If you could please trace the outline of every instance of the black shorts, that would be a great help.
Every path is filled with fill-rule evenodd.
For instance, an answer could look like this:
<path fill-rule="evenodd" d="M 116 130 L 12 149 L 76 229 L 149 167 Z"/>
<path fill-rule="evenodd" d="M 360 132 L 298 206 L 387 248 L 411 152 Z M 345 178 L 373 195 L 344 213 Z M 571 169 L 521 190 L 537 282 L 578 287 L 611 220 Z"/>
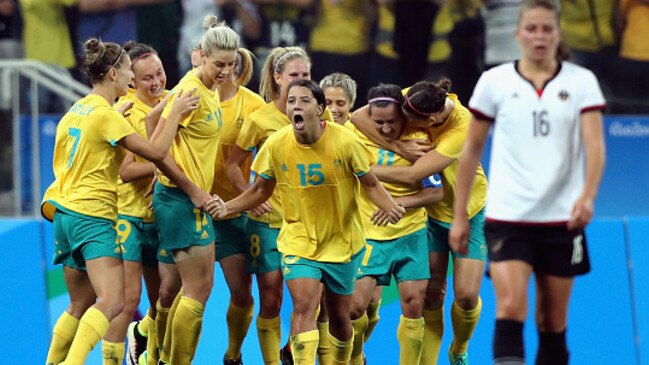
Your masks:
<path fill-rule="evenodd" d="M 496 262 L 510 260 L 521 260 L 530 264 L 536 274 L 570 277 L 586 274 L 590 271 L 590 263 L 585 235 L 583 229 L 570 230 L 564 225 L 531 225 L 514 223 L 487 221 L 484 228 L 488 247 L 488 257 L 490 261 Z"/>

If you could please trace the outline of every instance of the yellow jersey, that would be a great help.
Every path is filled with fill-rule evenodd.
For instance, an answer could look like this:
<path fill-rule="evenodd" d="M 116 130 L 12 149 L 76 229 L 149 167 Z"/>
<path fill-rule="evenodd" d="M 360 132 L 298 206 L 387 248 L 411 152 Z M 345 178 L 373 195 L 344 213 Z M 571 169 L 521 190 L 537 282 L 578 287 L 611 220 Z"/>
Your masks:
<path fill-rule="evenodd" d="M 319 0 L 319 7 L 314 25 L 311 29 L 310 40 L 310 51 L 315 52 L 325 52 L 346 55 L 356 55 L 368 52 L 370 47 L 370 42 L 369 38 L 370 30 L 370 22 L 365 14 L 364 5 L 364 0 L 342 0 L 338 1 L 324 0 Z"/>
<path fill-rule="evenodd" d="M 151 201 L 152 197 L 144 197 L 151 183 L 153 177 L 136 180 L 125 184 L 120 177 L 118 181 L 118 213 L 132 217 L 141 218 L 146 222 L 151 222 L 154 220 L 153 211 L 149 210 L 148 206 Z M 128 116 L 125 117 L 137 133 L 141 135 L 144 139 L 148 139 L 145 122 L 146 115 L 151 112 L 152 108 L 135 96 L 135 91 L 130 89 L 128 94 L 120 98 L 115 105 L 115 110 L 125 103 L 130 101 L 134 103 L 132 108 L 128 112 Z M 135 160 L 138 162 L 147 162 L 149 161 L 135 154 Z"/>
<path fill-rule="evenodd" d="M 649 19 L 649 5 L 645 2 L 638 0 L 620 0 L 620 12 L 626 21 L 626 26 L 623 32 L 621 41 L 620 56 L 633 60 L 640 61 L 649 61 L 649 44 L 644 37 L 649 33 L 649 22 L 646 20 Z"/>
<path fill-rule="evenodd" d="M 276 180 L 277 184 L 276 190 L 280 194 L 283 205 L 283 223 L 277 241 L 279 251 L 286 255 L 293 255 L 322 262 L 349 262 L 351 257 L 365 246 L 365 239 L 357 199 L 357 191 L 359 184 L 357 177 L 369 172 L 374 157 L 364 144 L 349 129 L 331 122 L 327 122 L 323 133 L 318 141 L 310 145 L 299 144 L 295 138 L 292 125 L 282 128 L 269 138 L 259 152 L 251 168 L 263 178 Z"/>
<path fill-rule="evenodd" d="M 574 49 L 583 51 L 592 52 L 598 51 L 605 47 L 614 45 L 616 41 L 611 19 L 613 14 L 614 2 L 610 0 L 574 0 L 570 1 L 561 1 L 561 6 L 560 27 L 562 31 L 562 35 L 569 46 Z"/>
<path fill-rule="evenodd" d="M 19 0 L 23 21 L 23 41 L 25 52 L 25 58 L 34 60 L 68 69 L 76 66 L 74 49 L 65 15 L 65 8 L 78 5 L 79 0 L 51 0 L 47 1 L 37 0 Z"/>
<path fill-rule="evenodd" d="M 235 94 L 231 99 L 221 102 L 221 106 L 223 122 L 217 156 L 215 163 L 215 175 L 214 182 L 211 189 L 211 194 L 216 194 L 226 201 L 230 200 L 240 195 L 228 178 L 225 167 L 230 154 L 231 148 L 235 144 L 245 118 L 252 113 L 265 105 L 263 98 L 247 88 L 240 86 Z M 246 181 L 250 175 L 250 168 L 252 161 L 252 156 L 248 156 L 241 167 Z M 239 214 L 227 217 L 230 218 L 241 215 Z"/>
<path fill-rule="evenodd" d="M 265 141 L 273 134 L 280 129 L 291 124 L 288 116 L 278 109 L 272 100 L 265 105 L 249 115 L 244 121 L 236 141 L 236 145 L 242 149 L 251 152 L 262 147 Z M 281 202 L 277 194 L 273 194 L 269 201 L 272 207 L 272 211 L 259 217 L 253 215 L 249 215 L 249 219 L 269 224 L 273 228 L 280 228 L 282 224 L 282 209 Z M 333 116 L 327 107 L 323 115 L 323 119 L 329 122 L 333 122 Z"/>
<path fill-rule="evenodd" d="M 63 210 L 67 212 L 117 221 L 117 191 L 118 171 L 124 155 L 124 150 L 118 144 L 121 139 L 136 132 L 130 124 L 100 95 L 90 94 L 75 103 L 63 117 L 57 127 L 53 159 L 54 181 L 45 192 L 41 209 L 44 217 L 49 220 L 53 219 L 55 209 Z"/>
<path fill-rule="evenodd" d="M 448 37 L 454 27 L 454 20 L 452 16 L 452 6 L 451 1 L 442 6 L 435 19 L 431 30 L 432 36 L 428 54 L 428 62 L 433 63 L 445 61 L 451 56 L 451 48 Z M 394 59 L 398 59 L 399 56 L 394 49 L 393 45 L 395 22 L 395 17 L 393 9 L 393 4 L 383 4 L 378 6 L 378 11 L 377 34 L 375 40 L 375 49 L 377 53 L 386 58 Z"/>
<path fill-rule="evenodd" d="M 409 234 L 425 228 L 427 219 L 427 215 L 426 208 L 421 208 L 408 210 L 401 220 L 396 224 L 391 224 L 384 226 L 379 226 L 373 225 L 369 219 L 378 207 L 374 204 L 363 190 L 360 196 L 361 198 L 359 204 L 365 235 L 367 239 L 378 240 L 392 240 Z M 386 166 L 412 166 L 411 162 L 392 151 L 386 150 L 380 147 L 371 141 L 359 130 L 354 127 L 357 137 L 370 149 L 377 161 L 377 165 Z M 414 188 L 410 185 L 404 184 L 380 182 L 392 197 L 397 197 L 415 194 L 419 192 L 422 188 Z M 407 128 L 402 134 L 399 139 L 404 141 L 416 139 L 429 140 L 427 133 L 419 129 L 411 129 Z"/>
<path fill-rule="evenodd" d="M 455 160 L 440 173 L 444 190 L 442 201 L 427 208 L 430 217 L 443 222 L 451 223 L 453 218 L 453 204 L 455 195 L 457 167 L 472 116 L 471 112 L 462 105 L 455 94 L 447 95 L 455 104 L 454 109 L 442 126 L 429 128 L 432 145 L 439 154 Z M 469 217 L 474 217 L 486 204 L 487 180 L 480 163 L 476 170 L 474 182 L 472 186 L 468 210 Z"/>
<path fill-rule="evenodd" d="M 166 106 L 163 111 L 162 117 L 167 118 L 179 90 L 187 91 L 196 88 L 196 94 L 200 96 L 198 108 L 184 116 L 179 123 L 179 129 L 171 147 L 171 155 L 179 167 L 190 180 L 204 191 L 210 192 L 214 181 L 214 169 L 222 123 L 222 115 L 218 93 L 207 88 L 195 74 L 198 68 L 189 71 L 171 91 L 171 95 Z M 160 174 L 159 182 L 168 187 L 175 187 L 168 177 Z"/>

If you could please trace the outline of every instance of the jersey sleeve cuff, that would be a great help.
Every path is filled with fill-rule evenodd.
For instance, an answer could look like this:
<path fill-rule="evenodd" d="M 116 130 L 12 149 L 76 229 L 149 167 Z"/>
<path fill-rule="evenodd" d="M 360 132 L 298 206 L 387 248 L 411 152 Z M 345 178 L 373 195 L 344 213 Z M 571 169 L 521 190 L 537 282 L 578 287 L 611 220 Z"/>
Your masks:
<path fill-rule="evenodd" d="M 476 119 L 481 121 L 485 120 L 491 123 L 495 122 L 495 118 L 489 116 L 477 109 L 473 108 L 468 108 L 474 116 Z"/>
<path fill-rule="evenodd" d="M 580 112 L 580 114 L 583 114 L 592 111 L 597 111 L 595 110 L 604 111 L 606 107 L 606 105 L 604 104 L 598 104 L 600 105 L 595 105 L 582 108 Z"/>

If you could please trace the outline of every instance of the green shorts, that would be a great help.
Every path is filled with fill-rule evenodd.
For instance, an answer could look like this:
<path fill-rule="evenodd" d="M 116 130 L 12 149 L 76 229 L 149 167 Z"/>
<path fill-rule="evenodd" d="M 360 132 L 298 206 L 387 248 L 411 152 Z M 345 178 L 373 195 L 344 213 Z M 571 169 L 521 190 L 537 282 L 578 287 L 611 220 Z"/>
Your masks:
<path fill-rule="evenodd" d="M 211 218 L 206 213 L 199 209 L 195 208 L 189 197 L 179 188 L 172 188 L 166 187 L 156 182 L 153 199 L 153 205 L 156 218 L 156 223 L 160 237 L 160 248 L 159 257 L 167 258 L 172 256 L 173 251 L 194 246 L 206 246 L 210 244 L 214 241 L 214 231 Z M 159 261 L 166 263 L 165 259 Z"/>
<path fill-rule="evenodd" d="M 159 247 L 157 254 L 157 259 L 159 263 L 168 264 L 175 264 L 175 261 L 173 257 L 172 252 L 162 248 Z"/>
<path fill-rule="evenodd" d="M 352 256 L 350 262 L 337 263 L 325 262 L 320 262 L 290 255 L 283 256 L 282 263 L 282 270 L 285 281 L 301 278 L 312 278 L 323 282 L 326 288 L 332 292 L 339 295 L 352 295 L 354 291 L 357 274 L 365 251 L 365 247 Z"/>
<path fill-rule="evenodd" d="M 383 241 L 367 240 L 365 254 L 358 272 L 358 278 L 366 276 L 375 277 L 378 285 L 385 286 L 390 286 L 391 276 L 393 275 L 397 283 L 404 281 L 426 280 L 430 279 L 427 243 L 427 233 L 425 228 L 396 239 Z"/>
<path fill-rule="evenodd" d="M 468 253 L 466 255 L 451 251 L 448 242 L 448 237 L 451 224 L 433 219 L 429 217 L 427 225 L 428 231 L 428 246 L 429 252 L 433 252 L 446 253 L 451 252 L 453 258 L 467 258 L 481 260 L 486 260 L 487 252 L 486 238 L 484 232 L 485 215 L 483 207 L 469 222 L 470 226 Z"/>
<path fill-rule="evenodd" d="M 122 260 L 122 248 L 117 239 L 117 235 L 112 221 L 106 219 L 87 216 L 77 213 L 64 211 L 57 209 L 54 215 L 54 239 L 55 243 L 53 263 L 71 267 L 80 270 L 86 270 L 86 261 L 103 257 L 112 257 Z"/>
<path fill-rule="evenodd" d="M 153 267 L 157 266 L 158 261 L 156 256 L 160 244 L 157 228 L 154 222 L 144 222 L 143 219 L 124 215 L 118 215 L 118 220 L 115 227 L 118 239 L 122 247 L 122 251 L 123 260 L 139 262 L 146 266 Z"/>
<path fill-rule="evenodd" d="M 262 274 L 281 269 L 282 257 L 277 248 L 277 238 L 279 234 L 279 229 L 271 228 L 268 224 L 248 219 L 246 228 L 247 244 L 249 255 L 247 255 L 247 269 L 249 273 Z"/>
<path fill-rule="evenodd" d="M 215 234 L 215 255 L 217 261 L 236 254 L 247 254 L 246 233 L 247 216 L 243 215 L 242 216 L 225 220 L 214 220 L 213 223 Z"/>

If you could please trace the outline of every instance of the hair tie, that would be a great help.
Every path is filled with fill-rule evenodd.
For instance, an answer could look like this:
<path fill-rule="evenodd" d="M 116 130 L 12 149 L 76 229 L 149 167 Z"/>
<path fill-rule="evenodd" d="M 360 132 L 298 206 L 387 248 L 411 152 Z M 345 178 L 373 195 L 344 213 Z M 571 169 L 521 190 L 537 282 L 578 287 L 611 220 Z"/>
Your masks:
<path fill-rule="evenodd" d="M 297 51 L 290 51 L 288 52 L 287 52 L 277 59 L 277 60 L 274 65 L 274 71 L 279 73 L 279 69 L 278 68 L 279 66 L 281 61 L 287 56 L 296 54 L 301 55 L 303 54 L 303 52 Z"/>
<path fill-rule="evenodd" d="M 391 97 L 377 97 L 369 100 L 368 99 L 368 104 L 371 104 L 376 102 L 385 101 L 398 104 L 400 103 L 395 99 Z"/>
<path fill-rule="evenodd" d="M 405 98 L 407 102 L 407 103 L 413 111 L 417 114 L 421 115 L 422 116 L 429 117 L 434 113 L 428 113 L 422 112 L 415 108 L 411 102 L 409 98 L 406 93 Z"/>
<path fill-rule="evenodd" d="M 155 52 L 147 52 L 142 54 L 136 58 L 131 62 L 131 67 L 138 61 L 153 54 L 158 54 Z"/>

